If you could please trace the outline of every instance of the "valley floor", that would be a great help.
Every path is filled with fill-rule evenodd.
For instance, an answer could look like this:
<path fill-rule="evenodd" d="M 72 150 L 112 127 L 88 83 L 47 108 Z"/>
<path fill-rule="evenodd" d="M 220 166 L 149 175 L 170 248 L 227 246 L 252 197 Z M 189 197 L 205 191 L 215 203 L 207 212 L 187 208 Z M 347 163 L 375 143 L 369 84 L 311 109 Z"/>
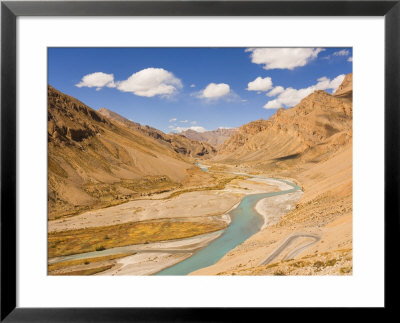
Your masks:
<path fill-rule="evenodd" d="M 48 225 L 49 237 L 49 274 L 67 274 L 80 273 L 86 269 L 103 268 L 103 274 L 152 274 L 189 256 L 194 252 L 220 235 L 220 230 L 225 228 L 230 222 L 229 211 L 236 206 L 245 195 L 277 191 L 286 185 L 278 181 L 270 180 L 257 180 L 232 174 L 226 176 L 230 179 L 225 187 L 219 190 L 202 190 L 183 193 L 179 195 L 168 193 L 154 195 L 150 197 L 95 211 L 90 211 L 64 219 L 49 221 Z M 179 226 L 170 228 L 173 223 Z"/>
<path fill-rule="evenodd" d="M 89 274 L 120 275 L 147 275 L 155 273 L 185 259 L 218 237 L 231 220 L 227 214 L 245 195 L 283 190 L 282 183 L 277 181 L 248 178 L 237 173 L 256 173 L 268 177 L 292 178 L 302 186 L 304 192 L 297 192 L 265 198 L 257 203 L 255 210 L 265 218 L 263 229 L 230 251 L 214 265 L 195 271 L 191 275 L 338 275 L 352 274 L 352 151 L 349 147 L 328 161 L 306 166 L 300 172 L 262 173 L 253 169 L 211 165 L 216 168 L 235 173 L 227 176 L 226 186 L 216 190 L 200 190 L 186 191 L 179 194 L 164 193 L 99 210 L 89 211 L 72 217 L 49 221 L 49 275 Z M 88 231 L 90 236 L 90 248 L 84 244 Z M 127 234 L 124 239 L 119 236 L 122 229 Z M 117 230 L 117 237 L 112 235 Z M 166 237 L 165 232 L 172 234 Z"/>

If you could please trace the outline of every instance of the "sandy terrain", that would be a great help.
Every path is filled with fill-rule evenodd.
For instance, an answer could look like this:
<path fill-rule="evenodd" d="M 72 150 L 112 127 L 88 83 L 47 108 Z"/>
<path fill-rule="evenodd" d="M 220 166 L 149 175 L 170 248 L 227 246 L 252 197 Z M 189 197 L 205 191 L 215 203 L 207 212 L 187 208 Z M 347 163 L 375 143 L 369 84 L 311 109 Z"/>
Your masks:
<path fill-rule="evenodd" d="M 241 200 L 244 195 L 265 192 L 270 192 L 278 190 L 276 186 L 282 184 L 280 181 L 252 179 L 250 180 L 233 180 L 224 190 L 198 191 L 185 193 L 169 199 L 150 199 L 133 201 L 111 207 L 93 211 L 89 211 L 79 215 L 68 218 L 61 219 L 48 222 L 48 232 L 85 228 L 156 219 L 173 218 L 189 218 L 221 215 L 226 213 Z M 165 197 L 164 193 L 161 198 Z"/>
<path fill-rule="evenodd" d="M 150 275 L 160 271 L 165 268 L 173 265 L 191 256 L 191 253 L 177 253 L 173 254 L 169 253 L 153 253 L 149 252 L 147 253 L 141 253 L 131 256 L 119 259 L 114 267 L 109 270 L 96 274 L 99 275 L 107 275 L 111 276 L 118 275 Z"/>
<path fill-rule="evenodd" d="M 304 193 L 301 191 L 291 193 L 265 198 L 259 201 L 256 205 L 255 210 L 264 217 L 264 224 L 262 228 L 263 229 L 271 225 L 276 224 L 280 220 L 281 216 L 294 208 L 297 202 L 301 197 Z"/>

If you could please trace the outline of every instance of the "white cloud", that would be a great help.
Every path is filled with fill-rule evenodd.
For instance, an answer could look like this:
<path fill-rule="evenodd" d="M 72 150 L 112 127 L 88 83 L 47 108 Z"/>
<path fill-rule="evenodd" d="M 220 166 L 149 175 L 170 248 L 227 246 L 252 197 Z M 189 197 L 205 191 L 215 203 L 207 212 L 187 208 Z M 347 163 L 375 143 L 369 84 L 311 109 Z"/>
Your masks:
<path fill-rule="evenodd" d="M 276 109 L 282 107 L 282 105 L 277 99 L 269 101 L 266 105 L 265 103 L 264 108 L 266 109 Z"/>
<path fill-rule="evenodd" d="M 318 90 L 325 90 L 330 89 L 334 91 L 338 88 L 343 81 L 346 75 L 342 74 L 331 80 L 326 77 L 322 77 L 318 79 L 318 83 L 314 87 Z"/>
<path fill-rule="evenodd" d="M 114 87 L 116 86 L 114 82 L 114 75 L 112 74 L 108 74 L 101 72 L 97 72 L 89 74 L 88 74 L 82 77 L 82 79 L 80 83 L 74 85 L 80 88 L 83 87 L 96 87 L 96 90 L 100 90 L 103 86 L 110 87 Z"/>
<path fill-rule="evenodd" d="M 194 126 L 190 127 L 174 127 L 173 130 L 179 133 L 190 129 L 191 130 L 193 130 L 199 132 L 203 132 L 207 131 L 204 127 L 198 126 Z"/>
<path fill-rule="evenodd" d="M 193 88 L 197 85 L 194 84 L 191 84 L 190 87 Z"/>
<path fill-rule="evenodd" d="M 197 125 L 197 121 L 191 121 L 191 124 L 195 125 L 196 123 Z"/>
<path fill-rule="evenodd" d="M 188 123 L 190 121 L 186 120 L 182 120 L 178 122 L 184 123 Z"/>
<path fill-rule="evenodd" d="M 316 84 L 302 89 L 287 88 L 282 91 L 277 98 L 268 102 L 264 106 L 265 109 L 274 109 L 286 106 L 286 107 L 290 107 L 294 106 L 300 102 L 304 98 L 310 94 L 317 90 L 332 90 L 332 92 L 336 91 L 336 90 L 344 80 L 345 75 L 342 74 L 331 80 L 326 77 L 322 77 L 318 79 Z"/>
<path fill-rule="evenodd" d="M 350 50 L 344 49 L 333 53 L 334 56 L 345 56 L 349 55 L 350 52 L 348 51 Z"/>
<path fill-rule="evenodd" d="M 173 118 L 169 119 L 169 122 L 173 122 L 177 121 L 177 118 Z"/>
<path fill-rule="evenodd" d="M 267 91 L 272 88 L 272 79 L 269 77 L 261 78 L 263 77 L 258 77 L 253 81 L 248 83 L 247 91 Z"/>
<path fill-rule="evenodd" d="M 350 57 L 346 60 L 349 62 L 353 62 L 353 57 Z"/>
<path fill-rule="evenodd" d="M 228 84 L 222 83 L 217 84 L 213 83 L 210 83 L 205 89 L 201 91 L 198 97 L 208 99 L 218 99 L 227 95 L 230 93 L 230 87 Z"/>
<path fill-rule="evenodd" d="M 182 84 L 180 79 L 176 78 L 172 73 L 161 68 L 147 68 L 131 75 L 128 79 L 123 81 L 117 82 L 117 89 L 123 92 L 131 92 L 137 96 L 152 97 L 157 96 L 155 95 L 169 96 L 177 92 L 178 89 L 182 88 Z"/>
<path fill-rule="evenodd" d="M 311 60 L 316 58 L 320 52 L 324 50 L 320 48 L 249 48 L 245 51 L 251 53 L 250 56 L 253 63 L 260 64 L 264 64 L 263 68 L 267 70 L 274 69 L 287 69 L 291 70 L 297 67 L 304 66 Z"/>
<path fill-rule="evenodd" d="M 284 90 L 285 89 L 281 86 L 277 86 L 275 87 L 270 91 L 266 94 L 267 96 L 272 97 L 277 95 L 283 92 Z"/>

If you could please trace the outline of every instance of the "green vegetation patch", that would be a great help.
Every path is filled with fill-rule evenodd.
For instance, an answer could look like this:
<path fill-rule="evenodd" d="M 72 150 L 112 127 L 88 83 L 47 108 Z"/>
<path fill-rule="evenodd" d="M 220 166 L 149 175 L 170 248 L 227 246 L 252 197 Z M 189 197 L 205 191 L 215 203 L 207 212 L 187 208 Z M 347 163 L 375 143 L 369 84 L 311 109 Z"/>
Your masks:
<path fill-rule="evenodd" d="M 94 251 L 99 251 L 115 247 L 169 240 L 186 238 L 220 230 L 226 228 L 226 223 L 222 221 L 199 222 L 174 219 L 175 220 L 160 220 L 137 222 L 133 222 L 116 225 L 89 228 L 48 233 L 48 257 L 50 258 Z M 107 235 L 108 239 L 104 239 Z"/>

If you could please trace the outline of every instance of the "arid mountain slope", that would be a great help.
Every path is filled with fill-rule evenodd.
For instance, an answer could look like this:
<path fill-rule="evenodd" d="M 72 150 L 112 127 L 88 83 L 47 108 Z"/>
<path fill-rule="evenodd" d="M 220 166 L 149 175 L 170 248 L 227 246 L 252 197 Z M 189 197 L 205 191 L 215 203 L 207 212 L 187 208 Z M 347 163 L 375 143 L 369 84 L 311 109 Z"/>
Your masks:
<path fill-rule="evenodd" d="M 334 96 L 343 98 L 348 100 L 352 102 L 352 95 L 353 91 L 352 84 L 353 80 L 352 73 L 348 73 L 342 83 L 336 91 L 335 90 Z"/>
<path fill-rule="evenodd" d="M 48 199 L 49 219 L 78 213 L 84 210 L 96 207 L 102 207 L 120 203 L 143 194 L 147 194 L 158 191 L 167 190 L 183 185 L 187 185 L 191 182 L 207 176 L 196 167 L 192 166 L 186 157 L 153 137 L 114 121 L 104 116 L 72 97 L 62 93 L 49 86 L 48 94 Z"/>
<path fill-rule="evenodd" d="M 236 133 L 238 129 L 234 128 L 235 129 L 229 129 L 219 128 L 217 129 L 212 131 L 200 132 L 195 131 L 191 129 L 189 129 L 180 133 L 182 135 L 190 139 L 192 139 L 198 141 L 207 143 L 213 146 L 213 147 L 217 147 L 221 145 L 222 144 L 234 134 Z"/>
<path fill-rule="evenodd" d="M 116 113 L 105 108 L 101 108 L 97 111 L 103 115 L 129 128 L 137 131 L 147 136 L 151 137 L 155 139 L 161 144 L 166 147 L 173 150 L 178 153 L 189 157 L 200 158 L 205 156 L 209 156 L 215 154 L 215 149 L 207 143 L 199 142 L 196 140 L 192 140 L 182 135 L 178 134 L 166 134 L 159 130 L 146 125 L 146 126 L 134 122 L 127 119 Z"/>
<path fill-rule="evenodd" d="M 289 109 L 280 109 L 268 120 L 260 120 L 249 123 L 239 128 L 238 132 L 225 142 L 218 151 L 214 161 L 231 164 L 241 164 L 262 170 L 288 169 L 309 162 L 316 163 L 327 159 L 351 141 L 352 135 L 352 104 L 349 100 L 334 96 L 322 91 L 315 91 L 294 107 Z"/>

